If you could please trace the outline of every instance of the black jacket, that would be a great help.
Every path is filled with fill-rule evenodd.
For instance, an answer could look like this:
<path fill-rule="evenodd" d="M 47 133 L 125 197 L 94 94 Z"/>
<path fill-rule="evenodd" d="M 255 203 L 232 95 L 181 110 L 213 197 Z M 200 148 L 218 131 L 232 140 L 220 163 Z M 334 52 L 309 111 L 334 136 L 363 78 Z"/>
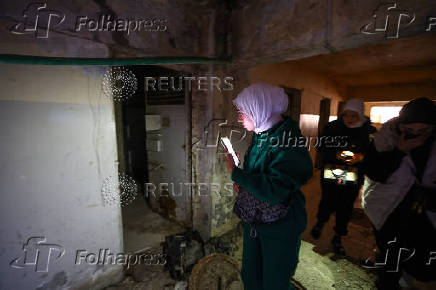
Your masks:
<path fill-rule="evenodd" d="M 366 117 L 367 121 L 360 127 L 354 128 L 350 128 L 346 126 L 341 118 L 328 123 L 323 129 L 319 136 L 317 149 L 322 155 L 322 167 L 328 163 L 343 165 L 347 165 L 345 162 L 336 158 L 338 152 L 347 150 L 356 153 L 366 154 L 370 147 L 370 135 L 376 132 L 376 128 L 372 126 L 368 117 Z M 358 167 L 359 176 L 359 180 L 363 182 L 363 172 L 362 163 L 356 163 L 354 166 Z"/>

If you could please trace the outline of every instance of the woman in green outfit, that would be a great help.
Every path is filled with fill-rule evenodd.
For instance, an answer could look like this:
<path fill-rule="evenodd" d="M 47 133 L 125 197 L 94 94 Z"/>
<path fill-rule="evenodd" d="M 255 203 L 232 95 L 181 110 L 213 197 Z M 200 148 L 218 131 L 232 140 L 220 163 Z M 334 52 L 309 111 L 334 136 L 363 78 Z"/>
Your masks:
<path fill-rule="evenodd" d="M 308 153 L 304 137 L 302 137 L 298 124 L 290 118 L 280 115 L 287 110 L 288 98 L 283 89 L 275 86 L 264 84 L 252 84 L 241 92 L 233 102 L 238 110 L 238 119 L 248 131 L 254 131 L 250 145 L 244 158 L 243 168 L 236 167 L 230 154 L 226 154 L 226 165 L 238 192 L 243 188 L 259 200 L 270 205 L 288 204 L 286 216 L 273 222 L 257 224 L 244 222 L 243 247 L 243 254 L 241 274 L 245 290 L 282 290 L 295 289 L 290 281 L 295 272 L 301 240 L 301 234 L 307 226 L 307 216 L 305 208 L 305 197 L 299 188 L 311 178 L 313 171 L 312 161 Z"/>

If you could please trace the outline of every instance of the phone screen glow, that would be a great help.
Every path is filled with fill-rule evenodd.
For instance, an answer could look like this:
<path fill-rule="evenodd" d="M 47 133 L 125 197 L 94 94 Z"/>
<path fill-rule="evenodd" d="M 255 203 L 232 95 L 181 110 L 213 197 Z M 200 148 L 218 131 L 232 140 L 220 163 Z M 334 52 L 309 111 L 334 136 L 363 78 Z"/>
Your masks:
<path fill-rule="evenodd" d="M 238 157 L 237 157 L 232 145 L 229 139 L 230 138 L 225 137 L 221 137 L 221 139 L 223 143 L 227 149 L 228 151 L 232 156 L 236 166 L 240 165 L 239 164 L 239 160 Z"/>

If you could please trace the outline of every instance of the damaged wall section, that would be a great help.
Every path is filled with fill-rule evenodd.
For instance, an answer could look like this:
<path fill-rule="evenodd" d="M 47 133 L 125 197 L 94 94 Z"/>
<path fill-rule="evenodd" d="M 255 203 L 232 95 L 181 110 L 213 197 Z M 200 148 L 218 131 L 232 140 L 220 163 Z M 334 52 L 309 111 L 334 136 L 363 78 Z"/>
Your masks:
<path fill-rule="evenodd" d="M 103 69 L 94 67 L 45 67 L 1 64 L 0 69 L 0 85 L 3 91 L 0 101 L 0 111 L 2 140 L 0 144 L 2 171 L 0 184 L 2 195 L 0 214 L 3 222 L 1 227 L 0 272 L 8 275 L 7 280 L 3 275 L 0 284 L 1 289 L 33 289 L 39 286 L 43 289 L 70 288 L 95 279 L 109 271 L 111 275 L 100 285 L 107 285 L 120 277 L 122 269 L 119 265 L 98 265 L 76 260 L 77 250 L 83 249 L 90 253 L 98 254 L 100 249 L 108 249 L 116 253 L 123 251 L 120 204 L 107 204 L 102 195 L 102 184 L 106 178 L 118 178 L 114 113 L 112 101 L 102 94 L 101 87 Z M 39 251 L 37 263 L 32 264 L 32 253 Z M 11 268 L 10 263 L 18 258 L 17 262 Z M 49 250 L 52 256 L 47 256 Z M 23 264 L 25 258 L 28 264 Z"/>

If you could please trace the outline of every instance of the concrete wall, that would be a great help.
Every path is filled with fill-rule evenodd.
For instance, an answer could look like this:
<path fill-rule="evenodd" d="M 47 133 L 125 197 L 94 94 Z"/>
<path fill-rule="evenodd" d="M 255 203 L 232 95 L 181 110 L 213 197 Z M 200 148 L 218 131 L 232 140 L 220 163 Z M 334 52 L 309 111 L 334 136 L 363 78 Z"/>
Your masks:
<path fill-rule="evenodd" d="M 331 0 L 321 1 L 313 0 L 262 0 L 258 1 L 242 1 L 246 3 L 232 14 L 232 30 L 235 35 L 233 45 L 233 55 L 242 63 L 258 64 L 273 63 L 302 58 L 315 55 L 333 53 L 343 50 L 394 40 L 395 38 L 385 38 L 395 34 L 396 14 L 391 12 L 390 26 L 387 33 L 379 33 L 370 35 L 361 33 L 361 28 L 372 22 L 374 13 L 381 1 L 376 0 L 361 1 Z M 399 37 L 403 38 L 434 33 L 436 29 L 431 32 L 425 32 L 428 16 L 436 16 L 436 2 L 431 0 L 420 0 L 416 1 L 400 0 L 393 2 L 397 4 L 397 10 L 401 10 L 415 16 L 413 23 L 406 27 L 405 23 L 401 23 Z M 378 16 L 380 20 L 387 15 L 379 12 Z M 382 12 L 387 9 L 382 7 Z"/>
<path fill-rule="evenodd" d="M 230 76 L 234 78 L 232 91 L 215 91 L 213 101 L 215 119 L 221 117 L 227 121 L 227 125 L 222 125 L 215 131 L 220 132 L 221 136 L 226 136 L 230 138 L 236 152 L 238 152 L 241 158 L 241 164 L 243 164 L 244 154 L 248 148 L 251 140 L 252 132 L 247 132 L 237 120 L 237 113 L 232 101 L 245 87 L 249 85 L 249 78 L 248 71 L 240 69 L 236 67 L 229 66 L 219 70 L 219 75 L 223 77 Z M 224 150 L 217 150 L 216 157 L 214 157 L 213 166 L 214 174 L 212 179 L 214 183 L 220 184 L 221 189 L 219 195 L 212 195 L 212 212 L 211 235 L 218 236 L 232 229 L 240 220 L 233 212 L 233 207 L 237 194 L 233 190 L 232 185 L 233 183 L 227 170 L 224 160 Z"/>
<path fill-rule="evenodd" d="M 34 33 L 22 34 L 14 34 L 10 31 L 13 26 L 24 21 L 23 13 L 28 14 L 29 24 L 34 24 L 36 12 L 33 6 L 25 12 L 30 1 L 21 0 L 13 2 L 0 2 L 0 30 L 1 40 L 0 53 L 69 57 L 113 57 L 176 56 L 211 56 L 216 52 L 214 42 L 209 42 L 208 35 L 213 36 L 213 22 L 215 11 L 204 3 L 186 0 L 168 1 L 153 0 L 145 1 L 128 0 L 122 1 L 86 1 L 80 0 L 67 2 L 58 0 L 48 1 L 47 7 L 39 11 L 41 28 L 38 32 L 39 38 Z M 134 31 L 135 24 L 133 21 L 128 35 L 122 24 L 116 31 L 100 30 L 101 26 L 95 31 L 87 29 L 83 26 L 78 27 L 78 23 L 85 23 L 78 17 L 85 17 L 89 20 L 99 21 L 101 15 L 112 15 L 113 19 L 138 21 L 138 28 Z M 46 15 L 48 10 L 65 17 L 61 24 L 59 18 L 53 17 L 51 23 L 48 36 L 44 38 L 47 26 Z M 157 20 L 155 24 L 139 30 L 139 20 Z"/>
<path fill-rule="evenodd" d="M 232 104 L 232 100 L 249 82 L 247 71 L 231 65 L 202 65 L 195 73 L 202 76 L 213 76 L 221 78 L 232 77 L 233 90 L 213 90 L 203 91 L 193 90 L 192 95 L 192 125 L 193 147 L 192 151 L 193 169 L 193 180 L 194 184 L 206 183 L 210 190 L 204 191 L 200 197 L 197 190 L 193 196 L 193 227 L 198 229 L 205 239 L 222 234 L 231 229 L 238 220 L 232 212 L 232 207 L 235 195 L 226 188 L 227 184 L 232 182 L 229 174 L 225 168 L 222 149 L 216 142 L 218 136 L 230 136 L 231 130 L 238 130 L 242 134 L 246 131 L 236 122 L 237 116 Z M 232 135 L 232 142 L 236 150 L 241 153 L 241 159 L 248 146 L 251 135 L 247 135 L 243 138 L 235 131 Z"/>
<path fill-rule="evenodd" d="M 0 205 L 0 289 L 70 289 L 88 283 L 86 287 L 107 285 L 121 277 L 121 267 L 116 265 L 90 265 L 83 262 L 75 264 L 77 250 L 81 249 L 98 254 L 99 249 L 109 249 L 113 253 L 123 252 L 120 205 L 105 203 L 101 191 L 103 181 L 110 176 L 117 176 L 117 158 L 114 113 L 112 101 L 104 96 L 101 89 L 102 69 L 94 67 L 60 67 L 12 65 L 1 64 L 0 69 L 0 86 L 2 90 L 0 98 L 0 126 L 1 138 L 0 147 L 1 157 L 0 190 L 2 197 Z M 19 265 L 26 254 L 22 247 L 27 247 L 27 265 L 15 269 L 9 265 L 15 258 L 21 258 Z M 38 264 L 32 265 L 32 255 L 36 249 L 40 250 Z M 42 237 L 46 239 L 38 245 L 31 241 L 26 245 L 31 237 Z M 52 247 L 51 257 L 47 257 L 47 247 Z M 43 263 L 49 259 L 48 270 L 44 270 Z M 57 257 L 64 250 L 63 256 Z"/>
<path fill-rule="evenodd" d="M 186 131 L 190 129 L 186 125 L 187 121 L 186 118 L 185 105 L 149 105 L 147 108 L 147 114 L 155 115 L 159 115 L 168 120 L 168 124 L 157 130 L 147 132 L 147 139 L 152 140 L 157 134 L 161 135 L 159 139 L 162 143 L 162 149 L 158 152 L 151 150 L 147 150 L 147 162 L 155 165 L 149 168 L 157 167 L 155 164 L 162 164 L 162 167 L 148 172 L 148 182 L 152 183 L 157 186 L 156 194 L 149 193 L 148 199 L 155 207 L 159 208 L 159 203 L 160 195 L 168 197 L 162 197 L 164 201 L 168 199 L 174 202 L 175 209 L 170 208 L 167 214 L 186 225 L 190 226 L 190 208 L 189 187 L 185 184 L 190 181 L 187 181 L 186 146 Z M 169 184 L 167 189 L 168 193 L 160 191 L 159 186 L 160 182 Z"/>

